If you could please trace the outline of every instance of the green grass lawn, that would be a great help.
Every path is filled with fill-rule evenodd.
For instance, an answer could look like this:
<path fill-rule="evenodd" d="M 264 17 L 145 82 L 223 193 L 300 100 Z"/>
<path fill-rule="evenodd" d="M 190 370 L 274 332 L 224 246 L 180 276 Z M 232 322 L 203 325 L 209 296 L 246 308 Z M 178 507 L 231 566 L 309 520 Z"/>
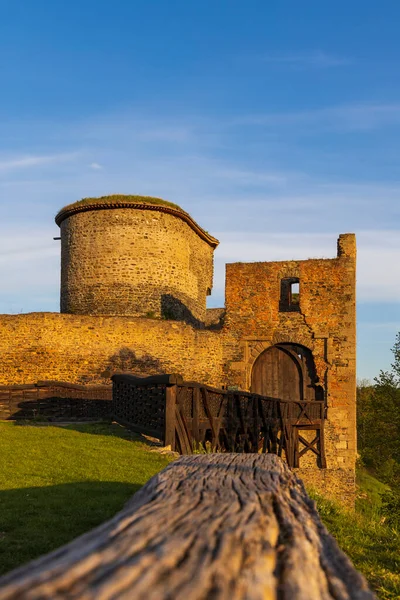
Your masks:
<path fill-rule="evenodd" d="M 102 424 L 75 425 L 66 427 L 20 425 L 12 423 L 0 423 L 0 454 L 2 467 L 0 473 L 0 573 L 4 573 L 19 565 L 54 549 L 108 519 L 124 506 L 125 501 L 151 477 L 165 467 L 171 459 L 156 452 L 150 452 L 148 445 L 140 441 L 137 437 L 118 425 Z"/>

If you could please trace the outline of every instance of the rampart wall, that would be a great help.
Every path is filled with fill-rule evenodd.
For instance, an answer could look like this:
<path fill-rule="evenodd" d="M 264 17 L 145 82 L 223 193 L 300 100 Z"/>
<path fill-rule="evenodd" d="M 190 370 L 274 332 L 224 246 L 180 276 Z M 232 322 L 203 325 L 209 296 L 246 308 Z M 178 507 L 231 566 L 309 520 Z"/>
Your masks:
<path fill-rule="evenodd" d="M 118 371 L 131 371 L 139 376 L 175 372 L 180 373 L 187 380 L 194 380 L 217 386 L 224 384 L 223 371 L 223 348 L 220 334 L 216 331 L 198 330 L 181 322 L 147 318 L 71 315 L 55 313 L 32 313 L 23 315 L 0 315 L 0 385 L 33 383 L 39 380 L 54 380 L 85 384 L 110 383 L 111 374 Z"/>

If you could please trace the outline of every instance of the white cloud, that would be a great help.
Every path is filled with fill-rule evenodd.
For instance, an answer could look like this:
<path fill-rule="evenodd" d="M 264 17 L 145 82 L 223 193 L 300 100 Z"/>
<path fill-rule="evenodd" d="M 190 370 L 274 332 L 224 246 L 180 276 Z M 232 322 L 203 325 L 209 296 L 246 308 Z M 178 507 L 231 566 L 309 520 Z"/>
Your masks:
<path fill-rule="evenodd" d="M 40 166 L 53 163 L 58 163 L 70 161 L 77 159 L 78 153 L 62 153 L 62 154 L 39 156 L 41 155 L 32 155 L 15 158 L 11 158 L 0 160 L 0 171 L 9 171 L 15 169 L 22 169 L 32 167 Z"/>
<path fill-rule="evenodd" d="M 2 282 L 2 291 L 0 299 L 0 313 L 40 311 L 47 310 L 57 311 L 59 307 L 60 242 L 52 240 L 57 232 L 56 228 L 31 227 L 16 224 L 16 225 L 0 228 L 0 278 Z"/>
<path fill-rule="evenodd" d="M 375 322 L 362 321 L 362 326 L 364 329 L 379 330 L 388 330 L 391 332 L 396 332 L 400 331 L 400 320 L 397 321 Z"/>
<path fill-rule="evenodd" d="M 56 226 L 40 227 L 30 227 L 16 224 L 11 227 L 0 226 L 0 279 L 2 283 L 2 292 L 0 300 L 0 312 L 6 312 L 40 310 L 58 310 L 60 266 L 60 242 L 52 240 L 58 233 Z M 215 272 L 213 293 L 209 305 L 220 306 L 224 305 L 224 288 L 225 266 L 226 262 L 246 262 L 286 260 L 299 260 L 311 258 L 335 258 L 337 234 L 297 233 L 267 233 L 235 231 L 211 232 L 221 241 L 215 255 Z M 382 303 L 382 321 L 385 321 L 384 303 L 396 301 L 400 296 L 400 231 L 361 231 L 357 233 L 358 257 L 357 298 L 359 302 Z M 47 298 L 46 303 L 42 303 L 42 297 Z"/>
<path fill-rule="evenodd" d="M 353 64 L 354 60 L 347 58 L 333 55 L 320 51 L 316 51 L 306 54 L 276 55 L 268 55 L 263 57 L 263 62 L 277 64 L 286 65 L 296 67 L 326 68 L 342 66 Z"/>
<path fill-rule="evenodd" d="M 309 132 L 311 127 L 315 128 L 320 132 L 337 130 L 356 131 L 370 130 L 393 124 L 400 125 L 400 103 L 356 103 L 354 104 L 346 104 L 293 112 L 279 112 L 239 116 L 231 120 L 231 126 L 242 125 L 250 125 L 272 127 L 282 127 L 289 126 L 306 127 Z"/>
<path fill-rule="evenodd" d="M 248 185 L 257 185 L 264 184 L 281 185 L 286 183 L 288 178 L 287 174 L 276 172 L 245 171 L 243 170 L 231 168 L 220 168 L 215 171 L 214 176 L 218 178 L 229 180 L 233 182 Z"/>
<path fill-rule="evenodd" d="M 214 235 L 221 241 L 215 255 L 215 278 L 212 299 L 209 304 L 222 305 L 224 300 L 225 264 L 231 262 L 256 262 L 288 260 L 302 260 L 312 258 L 334 258 L 336 254 L 336 234 L 294 233 L 221 232 Z M 357 299 L 361 302 L 392 302 L 400 297 L 400 231 L 361 231 L 357 233 L 358 258 L 357 263 Z"/>
<path fill-rule="evenodd" d="M 141 131 L 138 131 L 137 136 L 140 141 L 147 142 L 159 141 L 162 142 L 176 142 L 180 143 L 189 141 L 192 136 L 192 132 L 191 128 L 183 126 L 161 126 L 154 128 L 148 125 L 148 128 L 144 127 Z"/>
<path fill-rule="evenodd" d="M 68 139 L 68 146 L 85 147 L 80 153 L 59 153 L 0 158 L 1 172 L 72 160 L 79 155 L 82 159 L 60 172 L 52 171 L 48 179 L 43 174 L 35 182 L 33 173 L 18 173 L 18 179 L 3 178 L 1 193 L 7 196 L 7 203 L 1 202 L 2 223 L 21 217 L 22 228 L 13 225 L 13 235 L 0 231 L 0 275 L 7 291 L 29 303 L 24 282 L 58 281 L 59 269 L 54 253 L 58 243 L 52 241 L 51 219 L 62 206 L 80 198 L 118 192 L 160 196 L 182 205 L 199 223 L 222 241 L 216 255 L 216 279 L 214 296 L 218 294 L 218 304 L 223 302 L 224 262 L 238 261 L 302 259 L 312 257 L 332 257 L 335 253 L 336 235 L 328 232 L 359 231 L 359 300 L 387 302 L 400 295 L 399 274 L 392 276 L 400 262 L 399 235 L 386 231 L 400 216 L 400 185 L 386 181 L 352 181 L 293 170 L 290 159 L 279 168 L 267 143 L 269 153 L 263 154 L 259 146 L 252 155 L 244 145 L 239 152 L 231 152 L 229 134 L 213 125 L 222 138 L 217 141 L 218 151 L 203 144 L 202 132 L 198 145 L 198 122 L 190 126 L 144 122 L 141 130 L 139 120 L 122 122 L 120 118 L 104 123 L 91 123 Z M 364 114 L 366 121 L 376 118 L 386 122 L 400 118 L 400 104 L 333 107 L 300 113 L 281 113 L 282 124 L 294 122 L 317 124 L 339 119 L 351 121 L 353 116 Z M 51 233 L 43 233 L 40 241 L 35 232 L 44 229 L 24 225 L 33 217 L 39 224 L 48 222 Z M 178 152 L 174 141 L 184 140 L 189 131 L 194 135 L 186 146 L 179 145 Z M 221 151 L 218 144 L 227 135 L 227 150 Z M 57 297 L 58 284 L 48 287 Z M 160 139 L 172 142 L 161 149 Z M 51 243 L 42 245 L 46 235 Z M 271 123 L 276 116 L 266 115 Z M 1 258 L 1 253 L 9 255 L 6 260 Z M 91 156 L 100 161 L 90 163 Z M 384 233 L 371 231 L 376 227 Z M 141 143 L 146 137 L 149 143 Z"/>

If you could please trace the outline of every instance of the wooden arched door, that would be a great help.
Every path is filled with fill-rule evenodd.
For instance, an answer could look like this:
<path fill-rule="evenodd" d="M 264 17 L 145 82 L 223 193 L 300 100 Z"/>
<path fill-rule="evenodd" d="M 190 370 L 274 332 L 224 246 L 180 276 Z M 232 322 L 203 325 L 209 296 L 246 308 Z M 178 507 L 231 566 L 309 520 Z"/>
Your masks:
<path fill-rule="evenodd" d="M 301 345 L 286 343 L 272 346 L 259 355 L 253 366 L 251 382 L 251 391 L 262 395 L 285 400 L 311 400 L 322 399 L 321 394 L 323 394 L 322 388 L 316 384 L 316 378 L 314 362 L 311 351 Z"/>

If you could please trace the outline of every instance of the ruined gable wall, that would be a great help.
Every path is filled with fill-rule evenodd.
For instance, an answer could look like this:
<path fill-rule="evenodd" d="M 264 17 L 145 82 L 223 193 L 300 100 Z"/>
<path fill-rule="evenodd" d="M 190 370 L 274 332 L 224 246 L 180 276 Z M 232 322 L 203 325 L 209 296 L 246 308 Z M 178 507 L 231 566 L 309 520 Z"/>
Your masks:
<path fill-rule="evenodd" d="M 61 223 L 61 312 L 75 314 L 143 316 L 150 314 L 157 316 L 163 315 L 189 321 L 205 320 L 207 290 L 212 288 L 213 266 L 213 247 L 203 239 L 185 222 L 176 216 L 155 210 L 142 210 L 131 208 L 119 208 L 86 211 L 71 215 Z"/>
<path fill-rule="evenodd" d="M 110 317 L 70 315 L 55 313 L 33 313 L 22 315 L 0 315 L 0 385 L 33 383 L 39 380 L 58 380 L 86 384 L 110 383 L 110 375 L 117 371 L 131 371 L 140 376 L 163 373 L 181 373 L 186 380 L 195 380 L 219 387 L 224 384 L 222 343 L 219 331 L 198 330 L 181 322 L 127 317 Z"/>
<path fill-rule="evenodd" d="M 226 304 L 225 327 L 238 341 L 237 349 L 231 347 L 228 380 L 247 390 L 250 386 L 252 366 L 262 351 L 279 342 L 301 343 L 313 352 L 320 384 L 325 388 L 328 411 L 328 420 L 326 426 L 326 449 L 328 468 L 326 472 L 310 469 L 300 469 L 300 475 L 314 485 L 323 479 L 327 494 L 334 493 L 335 480 L 339 489 L 354 490 L 354 473 L 356 454 L 356 364 L 355 345 L 356 341 L 355 284 L 356 252 L 354 234 L 345 234 L 338 239 L 338 258 L 264 263 L 236 263 L 226 265 Z M 279 304 L 281 292 L 280 280 L 289 277 L 300 278 L 300 312 L 279 312 Z"/>

